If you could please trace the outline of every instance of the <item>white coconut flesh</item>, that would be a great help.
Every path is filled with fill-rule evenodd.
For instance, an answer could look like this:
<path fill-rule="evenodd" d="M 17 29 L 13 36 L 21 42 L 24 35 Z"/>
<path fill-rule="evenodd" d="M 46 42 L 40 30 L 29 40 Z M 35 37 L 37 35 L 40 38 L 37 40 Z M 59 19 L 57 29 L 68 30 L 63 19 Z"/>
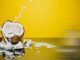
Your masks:
<path fill-rule="evenodd" d="M 24 31 L 23 30 L 23 26 L 21 24 L 14 22 L 8 22 L 10 21 L 6 22 L 5 23 L 2 28 L 2 31 L 6 37 L 13 37 L 14 35 L 21 36 L 22 35 Z"/>
<path fill-rule="evenodd" d="M 24 31 L 23 30 L 23 26 L 21 24 L 17 23 L 13 23 L 14 27 L 14 31 L 13 31 L 16 35 L 21 36 L 22 35 Z"/>

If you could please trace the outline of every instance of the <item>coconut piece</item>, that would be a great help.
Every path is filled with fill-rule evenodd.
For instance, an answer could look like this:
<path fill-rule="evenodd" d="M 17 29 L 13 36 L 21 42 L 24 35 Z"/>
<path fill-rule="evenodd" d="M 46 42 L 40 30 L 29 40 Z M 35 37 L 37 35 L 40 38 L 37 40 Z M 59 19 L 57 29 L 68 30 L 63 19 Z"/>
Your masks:
<path fill-rule="evenodd" d="M 20 41 L 20 37 L 18 36 L 15 36 L 11 37 L 11 42 L 12 44 L 16 44 Z"/>
<path fill-rule="evenodd" d="M 5 22 L 2 28 L 2 30 L 3 34 L 7 37 L 13 37 L 14 35 L 21 36 L 23 33 L 24 32 L 23 27 L 21 24 L 14 22 L 6 21 L 8 22 Z"/>

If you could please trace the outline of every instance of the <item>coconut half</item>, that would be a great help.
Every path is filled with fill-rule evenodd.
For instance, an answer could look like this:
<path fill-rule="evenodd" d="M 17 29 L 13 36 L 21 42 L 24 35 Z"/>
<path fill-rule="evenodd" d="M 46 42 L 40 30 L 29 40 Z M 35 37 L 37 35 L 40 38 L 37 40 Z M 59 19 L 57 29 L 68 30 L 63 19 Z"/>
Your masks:
<path fill-rule="evenodd" d="M 2 33 L 7 37 L 13 37 L 14 35 L 21 36 L 23 34 L 24 30 L 22 25 L 18 23 L 14 22 L 6 21 L 8 22 L 5 22 L 2 28 Z"/>

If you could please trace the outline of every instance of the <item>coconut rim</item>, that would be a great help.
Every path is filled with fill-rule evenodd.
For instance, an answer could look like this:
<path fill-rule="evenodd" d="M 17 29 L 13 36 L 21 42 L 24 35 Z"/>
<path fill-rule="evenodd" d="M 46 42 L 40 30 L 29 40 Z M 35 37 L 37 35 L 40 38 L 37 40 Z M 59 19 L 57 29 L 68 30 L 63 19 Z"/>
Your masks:
<path fill-rule="evenodd" d="M 17 34 L 16 33 L 12 34 L 15 35 L 15 34 L 19 36 L 23 35 L 24 31 L 24 27 L 19 23 L 17 22 L 13 22 L 8 20 L 8 21 L 7 20 L 4 24 L 3 22 L 2 29 L 2 33 L 7 37 L 13 37 L 11 36 L 6 35 L 9 34 L 5 31 L 5 27 L 3 26 L 8 25 L 5 23 L 9 23 L 8 22 L 12 24 L 14 25 L 15 23 L 15 27 L 17 24 L 21 29 L 21 33 Z"/>

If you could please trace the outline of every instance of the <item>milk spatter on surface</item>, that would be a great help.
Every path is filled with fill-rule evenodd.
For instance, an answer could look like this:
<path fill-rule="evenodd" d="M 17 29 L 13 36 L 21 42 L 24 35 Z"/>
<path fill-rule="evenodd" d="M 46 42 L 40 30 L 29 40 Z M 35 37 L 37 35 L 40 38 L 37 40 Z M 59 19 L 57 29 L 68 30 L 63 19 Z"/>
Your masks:
<path fill-rule="evenodd" d="M 25 48 L 30 48 L 32 44 L 32 40 L 30 39 L 24 39 L 24 40 L 23 44 Z"/>
<path fill-rule="evenodd" d="M 44 42 L 32 42 L 32 40 L 30 39 L 25 39 L 23 43 L 24 43 L 24 47 L 26 48 L 30 48 L 32 44 L 35 48 L 39 48 L 43 46 L 44 46 L 48 48 L 53 48 L 57 46 Z"/>

